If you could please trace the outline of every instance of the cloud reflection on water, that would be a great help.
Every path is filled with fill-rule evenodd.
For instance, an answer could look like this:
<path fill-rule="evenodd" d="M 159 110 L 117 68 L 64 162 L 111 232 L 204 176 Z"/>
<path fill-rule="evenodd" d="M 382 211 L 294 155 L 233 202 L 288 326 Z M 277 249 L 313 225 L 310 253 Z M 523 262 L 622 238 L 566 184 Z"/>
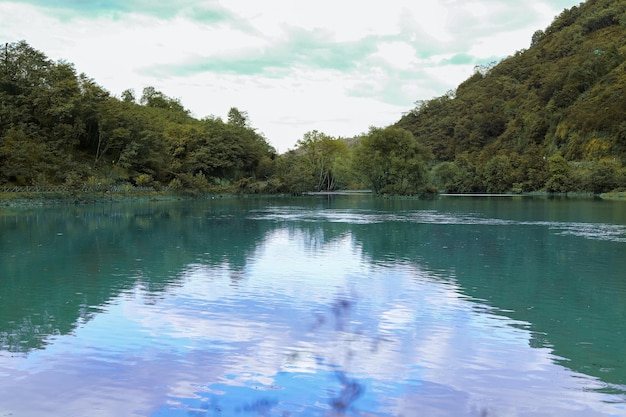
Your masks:
<path fill-rule="evenodd" d="M 239 284 L 234 287 L 228 266 L 191 264 L 181 272 L 179 282 L 155 300 L 140 284 L 114 301 L 102 313 L 80 327 L 72 334 L 53 339 L 46 350 L 30 352 L 29 368 L 19 370 L 20 358 L 0 355 L 0 369 L 13 369 L 0 384 L 7 399 L 0 411 L 20 415 L 19 410 L 29 410 L 30 414 L 81 415 L 88 409 L 91 416 L 134 415 L 187 415 L 192 412 L 255 415 L 337 415 L 338 411 L 353 415 L 411 415 L 478 416 L 486 410 L 492 415 L 572 415 L 613 415 L 618 408 L 601 402 L 613 398 L 593 391 L 604 386 L 598 381 L 559 366 L 548 348 L 530 348 L 531 332 L 515 321 L 462 294 L 451 272 L 447 278 L 421 268 L 418 263 L 371 264 L 348 233 L 314 248 L 301 231 L 281 227 L 268 234 L 238 275 Z M 364 388 L 345 408 L 333 411 L 332 403 L 342 396 L 350 380 Z"/>

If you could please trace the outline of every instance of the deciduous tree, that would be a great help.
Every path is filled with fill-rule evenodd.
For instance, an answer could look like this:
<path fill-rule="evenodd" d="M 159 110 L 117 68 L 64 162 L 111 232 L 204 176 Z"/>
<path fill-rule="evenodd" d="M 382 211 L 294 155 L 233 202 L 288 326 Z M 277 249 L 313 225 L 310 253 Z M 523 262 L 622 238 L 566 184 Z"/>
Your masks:
<path fill-rule="evenodd" d="M 404 129 L 395 127 L 386 128 L 371 128 L 368 134 L 362 138 L 360 146 L 356 149 L 355 159 L 356 169 L 361 173 L 374 192 L 381 194 L 387 193 L 396 194 L 418 194 L 427 183 L 428 164 L 432 156 L 427 148 L 419 144 L 410 132 Z"/>

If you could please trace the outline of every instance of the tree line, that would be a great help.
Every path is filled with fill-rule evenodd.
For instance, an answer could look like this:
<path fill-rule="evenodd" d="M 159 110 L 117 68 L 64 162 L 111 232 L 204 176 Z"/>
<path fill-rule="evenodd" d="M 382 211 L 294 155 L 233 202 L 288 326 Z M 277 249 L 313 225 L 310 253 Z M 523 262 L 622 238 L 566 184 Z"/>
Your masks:
<path fill-rule="evenodd" d="M 411 134 L 398 128 L 372 129 L 370 134 L 351 142 L 340 138 L 334 138 L 317 131 L 308 132 L 297 143 L 297 148 L 279 156 L 262 134 L 252 127 L 247 113 L 234 107 L 229 110 L 226 122 L 218 117 L 193 118 L 178 99 L 170 97 L 151 86 L 144 88 L 140 98 L 130 89 L 115 97 L 84 74 L 77 74 L 73 65 L 64 61 L 54 62 L 25 42 L 7 43 L 0 50 L 0 185 L 95 185 L 102 186 L 126 184 L 193 192 L 298 193 L 306 191 L 330 191 L 342 188 L 370 188 L 370 184 L 376 191 L 410 193 L 417 192 L 423 185 L 426 150 L 418 147 Z"/>
<path fill-rule="evenodd" d="M 23 41 L 4 45 L 0 52 L 0 182 L 21 185 L 46 184 L 63 184 L 85 181 L 99 183 L 132 183 L 144 185 L 203 188 L 220 179 L 231 181 L 255 175 L 263 160 L 275 158 L 275 152 L 264 137 L 248 125 L 247 115 L 235 108 L 230 109 L 227 121 L 211 117 L 199 120 L 192 117 L 179 101 L 147 86 L 138 100 L 131 89 L 123 92 L 121 98 L 116 98 L 84 74 L 77 74 L 72 64 L 63 61 L 53 62 Z"/>

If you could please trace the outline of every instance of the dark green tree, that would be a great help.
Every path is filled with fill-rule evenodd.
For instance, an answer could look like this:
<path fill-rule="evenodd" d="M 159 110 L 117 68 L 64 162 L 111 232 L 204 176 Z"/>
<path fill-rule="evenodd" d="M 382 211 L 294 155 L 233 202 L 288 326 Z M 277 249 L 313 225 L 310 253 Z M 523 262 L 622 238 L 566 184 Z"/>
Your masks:
<path fill-rule="evenodd" d="M 598 194 L 614 190 L 621 186 L 625 186 L 622 180 L 621 168 L 618 162 L 613 158 L 604 158 L 597 161 L 590 162 L 590 165 L 586 188 L 590 191 Z"/>
<path fill-rule="evenodd" d="M 484 187 L 487 192 L 494 193 L 499 193 L 511 190 L 514 182 L 513 169 L 511 162 L 508 156 L 504 155 L 496 155 L 489 160 L 484 166 L 482 171 Z"/>
<path fill-rule="evenodd" d="M 121 98 L 123 102 L 131 103 L 135 103 L 136 102 L 136 98 L 135 93 L 133 89 L 125 89 L 121 94 Z"/>
<path fill-rule="evenodd" d="M 249 127 L 249 117 L 247 112 L 241 111 L 235 107 L 229 109 L 227 117 L 228 124 L 242 128 Z"/>
<path fill-rule="evenodd" d="M 152 86 L 144 87 L 140 103 L 144 106 L 163 109 L 170 110 L 176 113 L 180 113 L 181 115 L 188 116 L 189 112 L 184 108 L 179 99 L 172 98 L 157 90 Z"/>
<path fill-rule="evenodd" d="M 462 191 L 460 183 L 462 180 L 462 172 L 455 162 L 446 161 L 438 164 L 433 167 L 431 175 L 434 185 L 441 191 L 451 193 L 457 193 Z"/>
<path fill-rule="evenodd" d="M 276 160 L 276 169 L 277 191 L 290 193 L 296 195 L 308 191 L 314 190 L 316 185 L 315 178 L 313 174 L 314 170 L 311 160 L 301 153 L 299 153 L 294 150 L 291 150 L 278 156 Z"/>
<path fill-rule="evenodd" d="M 553 193 L 562 193 L 571 191 L 572 179 L 571 180 L 572 170 L 568 163 L 561 154 L 557 153 L 548 158 L 548 168 L 549 176 L 545 185 L 546 191 Z"/>
<path fill-rule="evenodd" d="M 428 149 L 418 143 L 409 131 L 395 127 L 386 128 L 371 128 L 368 135 L 362 138 L 360 146 L 355 150 L 355 168 L 364 178 L 374 192 L 380 194 L 417 194 L 421 192 L 428 182 L 428 165 L 431 159 L 431 155 Z"/>

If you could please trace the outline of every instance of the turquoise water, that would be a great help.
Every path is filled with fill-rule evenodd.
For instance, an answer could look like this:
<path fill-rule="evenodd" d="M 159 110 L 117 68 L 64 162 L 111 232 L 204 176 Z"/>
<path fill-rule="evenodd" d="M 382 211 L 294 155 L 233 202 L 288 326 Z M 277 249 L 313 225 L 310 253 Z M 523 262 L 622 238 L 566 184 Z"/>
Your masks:
<path fill-rule="evenodd" d="M 432 201 L 376 200 L 368 196 L 326 196 L 294 199 L 219 199 L 197 202 L 165 202 L 31 209 L 0 209 L 0 416 L 624 416 L 626 407 L 626 202 L 510 197 L 443 197 Z"/>

